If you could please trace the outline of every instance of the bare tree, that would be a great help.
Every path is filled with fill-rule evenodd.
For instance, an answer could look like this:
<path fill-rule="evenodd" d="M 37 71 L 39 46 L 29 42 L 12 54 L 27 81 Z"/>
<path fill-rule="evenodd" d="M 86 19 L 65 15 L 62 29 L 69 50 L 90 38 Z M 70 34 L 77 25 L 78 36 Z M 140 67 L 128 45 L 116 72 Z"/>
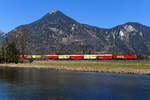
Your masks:
<path fill-rule="evenodd" d="M 29 30 L 25 28 L 20 28 L 22 29 L 17 29 L 11 32 L 11 34 L 10 38 L 11 42 L 14 42 L 15 43 L 17 48 L 24 59 L 24 57 L 25 54 L 29 54 L 30 52 L 30 48 L 29 44 L 31 41 L 30 31 Z"/>

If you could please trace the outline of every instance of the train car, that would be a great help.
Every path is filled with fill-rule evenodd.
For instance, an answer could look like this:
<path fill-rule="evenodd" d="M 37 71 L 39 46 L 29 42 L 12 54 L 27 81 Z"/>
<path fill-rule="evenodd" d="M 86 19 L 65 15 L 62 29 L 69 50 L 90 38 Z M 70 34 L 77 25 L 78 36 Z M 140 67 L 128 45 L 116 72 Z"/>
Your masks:
<path fill-rule="evenodd" d="M 119 60 L 117 59 L 122 60 L 130 60 L 134 59 L 132 60 L 137 59 L 137 56 L 135 55 L 121 55 L 117 56 L 113 56 L 113 59 Z"/>
<path fill-rule="evenodd" d="M 21 56 L 18 57 L 21 59 L 23 59 L 23 57 Z"/>
<path fill-rule="evenodd" d="M 32 55 L 27 55 L 27 59 L 31 59 L 32 58 L 33 59 Z M 34 59 L 35 59 L 35 58 L 34 57 Z"/>
<path fill-rule="evenodd" d="M 70 59 L 73 60 L 82 60 L 84 56 L 82 55 L 70 55 Z"/>
<path fill-rule="evenodd" d="M 25 54 L 24 58 L 21 56 L 18 57 L 21 59 L 27 59 L 27 56 Z"/>
<path fill-rule="evenodd" d="M 47 55 L 46 58 L 49 59 L 58 59 L 58 55 Z"/>
<path fill-rule="evenodd" d="M 125 54 L 124 59 L 130 60 L 134 59 L 137 59 L 137 56 L 135 55 L 126 55 Z"/>
<path fill-rule="evenodd" d="M 58 55 L 58 59 L 61 60 L 69 60 L 70 59 L 70 55 Z"/>
<path fill-rule="evenodd" d="M 34 59 L 41 59 L 42 57 L 42 55 L 34 55 L 30 56 L 30 55 L 28 56 Z"/>
<path fill-rule="evenodd" d="M 84 60 L 96 60 L 97 59 L 97 55 L 84 55 Z"/>
<path fill-rule="evenodd" d="M 97 58 L 99 60 L 111 60 L 113 58 L 112 54 L 106 54 L 104 55 L 98 55 Z"/>
<path fill-rule="evenodd" d="M 120 58 L 120 60 L 125 58 L 123 57 L 125 56 L 119 55 L 115 56 L 113 56 L 113 59 L 119 60 Z"/>

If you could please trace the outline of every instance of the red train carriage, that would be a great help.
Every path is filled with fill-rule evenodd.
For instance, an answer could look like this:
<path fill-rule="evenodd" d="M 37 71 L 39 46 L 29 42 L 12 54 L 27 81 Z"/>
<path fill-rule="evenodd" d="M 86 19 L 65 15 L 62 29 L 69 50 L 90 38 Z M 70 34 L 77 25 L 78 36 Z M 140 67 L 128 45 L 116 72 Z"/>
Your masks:
<path fill-rule="evenodd" d="M 113 58 L 113 56 L 111 55 L 98 55 L 97 58 L 99 60 L 109 60 Z"/>
<path fill-rule="evenodd" d="M 122 56 L 113 56 L 114 59 L 130 59 L 128 60 L 133 59 L 137 59 L 137 56 L 135 55 L 122 55 L 124 56 L 120 55 Z"/>
<path fill-rule="evenodd" d="M 47 55 L 46 57 L 49 59 L 58 59 L 58 55 Z"/>
<path fill-rule="evenodd" d="M 23 57 L 21 56 L 18 57 L 21 59 L 23 59 Z M 24 59 L 27 59 L 27 56 L 24 56 Z"/>
<path fill-rule="evenodd" d="M 116 56 L 113 56 L 113 59 L 124 59 L 124 56 L 120 55 Z"/>
<path fill-rule="evenodd" d="M 83 59 L 84 56 L 82 55 L 72 55 L 71 54 L 70 59 L 75 60 L 79 60 Z"/>
<path fill-rule="evenodd" d="M 124 59 L 137 59 L 137 56 L 135 55 L 126 55 L 125 54 Z"/>

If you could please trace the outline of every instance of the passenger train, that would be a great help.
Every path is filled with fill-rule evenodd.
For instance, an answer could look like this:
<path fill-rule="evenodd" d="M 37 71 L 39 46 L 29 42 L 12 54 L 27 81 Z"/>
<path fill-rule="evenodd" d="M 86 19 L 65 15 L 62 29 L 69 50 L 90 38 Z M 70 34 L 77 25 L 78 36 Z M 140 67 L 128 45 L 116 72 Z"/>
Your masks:
<path fill-rule="evenodd" d="M 58 60 L 113 60 L 111 59 L 120 60 L 136 60 L 137 58 L 137 56 L 135 55 L 115 55 L 115 56 L 111 54 L 103 54 L 99 55 L 26 55 L 25 54 L 24 59 L 43 59 Z M 22 55 L 21 57 L 20 55 L 20 59 L 23 59 Z"/>

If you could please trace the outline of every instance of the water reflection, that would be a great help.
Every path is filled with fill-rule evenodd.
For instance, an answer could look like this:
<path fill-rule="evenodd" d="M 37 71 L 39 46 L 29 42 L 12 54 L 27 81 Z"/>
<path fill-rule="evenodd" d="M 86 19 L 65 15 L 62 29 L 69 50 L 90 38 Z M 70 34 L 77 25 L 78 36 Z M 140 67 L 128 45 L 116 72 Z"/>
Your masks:
<path fill-rule="evenodd" d="M 72 72 L 64 71 L 60 71 L 44 69 L 12 68 L 0 68 L 0 100 L 149 100 L 150 98 L 150 76 L 130 75 L 108 74 L 88 73 Z"/>

